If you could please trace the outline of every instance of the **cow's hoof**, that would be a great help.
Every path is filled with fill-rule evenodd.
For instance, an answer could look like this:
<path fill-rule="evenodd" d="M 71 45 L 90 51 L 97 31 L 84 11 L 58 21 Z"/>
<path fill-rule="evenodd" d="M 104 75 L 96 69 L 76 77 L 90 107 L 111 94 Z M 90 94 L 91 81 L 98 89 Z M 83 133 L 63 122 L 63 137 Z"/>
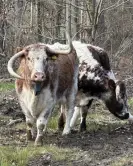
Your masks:
<path fill-rule="evenodd" d="M 71 132 L 71 130 L 69 129 L 65 130 L 64 130 L 62 134 L 62 136 L 69 135 Z"/>
<path fill-rule="evenodd" d="M 38 136 L 35 141 L 35 144 L 33 145 L 38 146 L 42 146 L 43 144 L 43 136 Z"/>
<path fill-rule="evenodd" d="M 86 132 L 87 131 L 86 128 L 81 128 L 80 127 L 79 132 Z"/>
<path fill-rule="evenodd" d="M 79 132 L 86 132 L 86 123 L 81 123 L 80 125 Z"/>

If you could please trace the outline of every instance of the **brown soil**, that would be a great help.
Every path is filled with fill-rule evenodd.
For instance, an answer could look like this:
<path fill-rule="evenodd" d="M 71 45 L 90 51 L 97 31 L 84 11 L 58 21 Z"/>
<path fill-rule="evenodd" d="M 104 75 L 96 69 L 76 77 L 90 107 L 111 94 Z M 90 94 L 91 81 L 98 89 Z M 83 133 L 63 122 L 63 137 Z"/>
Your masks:
<path fill-rule="evenodd" d="M 106 166 L 111 165 L 111 163 L 117 159 L 119 159 L 119 157 L 126 156 L 133 154 L 133 128 L 131 124 L 128 124 L 123 127 L 119 127 L 111 131 L 104 131 L 99 129 L 98 131 L 94 132 L 86 132 L 84 133 L 74 132 L 68 136 L 64 137 L 62 137 L 60 133 L 58 133 L 48 132 L 44 138 L 44 143 L 47 144 L 53 144 L 59 147 L 66 148 L 78 148 L 77 153 L 72 154 L 72 156 L 73 160 L 67 160 L 67 158 L 63 161 L 54 161 L 52 155 L 50 154 L 45 154 L 38 156 L 37 155 L 34 159 L 30 159 L 29 162 L 28 166 L 42 166 L 46 165 L 57 166 L 66 166 L 70 165 L 75 166 L 95 166 L 99 165 L 102 166 Z M 27 145 L 26 141 L 25 130 L 19 129 L 17 129 L 13 127 L 7 127 L 7 121 L 3 119 L 0 119 L 0 133 L 1 137 L 0 141 L 0 145 L 14 145 L 25 146 Z M 21 110 L 13 91 L 11 94 L 8 94 L 8 98 L 6 95 L 1 101 L 0 108 L 0 114 L 5 116 L 6 115 L 10 116 L 14 119 L 16 118 L 20 118 L 24 119 L 24 117 L 20 110 Z M 133 165 L 133 161 L 125 164 L 129 166 Z"/>

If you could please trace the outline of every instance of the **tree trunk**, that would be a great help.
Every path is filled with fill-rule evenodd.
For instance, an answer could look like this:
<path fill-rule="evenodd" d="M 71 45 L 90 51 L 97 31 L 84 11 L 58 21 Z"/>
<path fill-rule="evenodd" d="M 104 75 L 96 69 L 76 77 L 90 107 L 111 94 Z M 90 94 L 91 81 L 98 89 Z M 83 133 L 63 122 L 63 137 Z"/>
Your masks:
<path fill-rule="evenodd" d="M 22 19 L 23 14 L 24 2 L 23 0 L 17 0 L 16 3 L 15 7 L 16 9 L 16 17 L 17 15 L 15 22 L 16 29 L 15 32 L 15 49 L 16 47 L 21 45 L 21 37 L 22 33 L 21 33 Z"/>
<path fill-rule="evenodd" d="M 71 13 L 70 6 L 71 8 L 70 1 L 68 0 L 66 0 L 66 30 L 69 34 L 71 38 L 72 35 L 71 34 Z"/>
<path fill-rule="evenodd" d="M 57 12 L 56 21 L 56 36 L 54 36 L 58 39 L 61 39 L 62 35 L 61 37 L 61 32 L 62 26 L 61 28 L 62 21 L 62 17 L 61 17 L 63 14 L 63 0 L 58 0 L 56 3 L 59 5 L 56 5 Z"/>
<path fill-rule="evenodd" d="M 42 30 L 43 30 L 42 22 L 43 20 L 42 13 L 43 15 L 44 3 L 40 0 L 38 0 L 37 7 L 37 17 L 38 31 L 37 29 L 38 35 L 38 40 L 39 42 L 43 42 Z"/>

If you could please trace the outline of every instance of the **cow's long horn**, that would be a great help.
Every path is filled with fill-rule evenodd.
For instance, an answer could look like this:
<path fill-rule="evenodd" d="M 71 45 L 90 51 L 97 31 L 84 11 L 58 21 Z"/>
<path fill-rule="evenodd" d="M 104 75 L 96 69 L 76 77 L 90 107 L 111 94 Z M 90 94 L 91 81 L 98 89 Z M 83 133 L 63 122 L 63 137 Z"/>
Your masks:
<path fill-rule="evenodd" d="M 63 45 L 59 47 L 61 48 L 58 47 L 58 48 L 51 47 L 53 46 L 51 45 L 52 46 L 48 45 L 48 49 L 51 53 L 60 54 L 66 54 L 70 53 L 73 47 L 72 42 L 68 33 L 67 31 L 66 33 L 67 45 Z"/>
<path fill-rule="evenodd" d="M 17 74 L 13 69 L 13 65 L 15 60 L 19 57 L 25 54 L 25 50 L 23 50 L 17 53 L 13 56 L 12 56 L 8 62 L 7 68 L 9 73 L 13 76 L 20 79 L 24 79 L 24 78 Z"/>

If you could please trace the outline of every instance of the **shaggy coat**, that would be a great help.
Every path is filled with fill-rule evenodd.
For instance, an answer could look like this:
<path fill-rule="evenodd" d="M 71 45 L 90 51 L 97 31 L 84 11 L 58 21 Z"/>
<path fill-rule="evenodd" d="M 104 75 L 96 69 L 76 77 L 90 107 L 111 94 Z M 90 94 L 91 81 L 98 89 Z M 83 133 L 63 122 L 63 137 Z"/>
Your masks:
<path fill-rule="evenodd" d="M 74 108 L 75 98 L 77 91 L 77 86 L 78 64 L 76 52 L 73 48 L 69 54 L 60 54 L 52 53 L 46 45 L 42 44 L 34 44 L 27 47 L 23 49 L 26 53 L 20 57 L 20 63 L 18 71 L 19 76 L 25 79 L 17 79 L 15 84 L 16 86 L 16 90 L 22 110 L 25 115 L 28 128 L 27 129 L 27 135 L 28 139 L 36 138 L 35 143 L 36 145 L 42 143 L 42 138 L 44 130 L 45 131 L 48 120 L 54 108 L 55 104 L 61 102 L 66 103 L 67 107 L 66 112 L 66 124 L 64 129 L 63 134 L 68 134 L 70 131 L 70 120 L 72 116 Z M 37 129 L 37 136 L 35 136 L 34 127 L 34 123 L 36 123 Z"/>

